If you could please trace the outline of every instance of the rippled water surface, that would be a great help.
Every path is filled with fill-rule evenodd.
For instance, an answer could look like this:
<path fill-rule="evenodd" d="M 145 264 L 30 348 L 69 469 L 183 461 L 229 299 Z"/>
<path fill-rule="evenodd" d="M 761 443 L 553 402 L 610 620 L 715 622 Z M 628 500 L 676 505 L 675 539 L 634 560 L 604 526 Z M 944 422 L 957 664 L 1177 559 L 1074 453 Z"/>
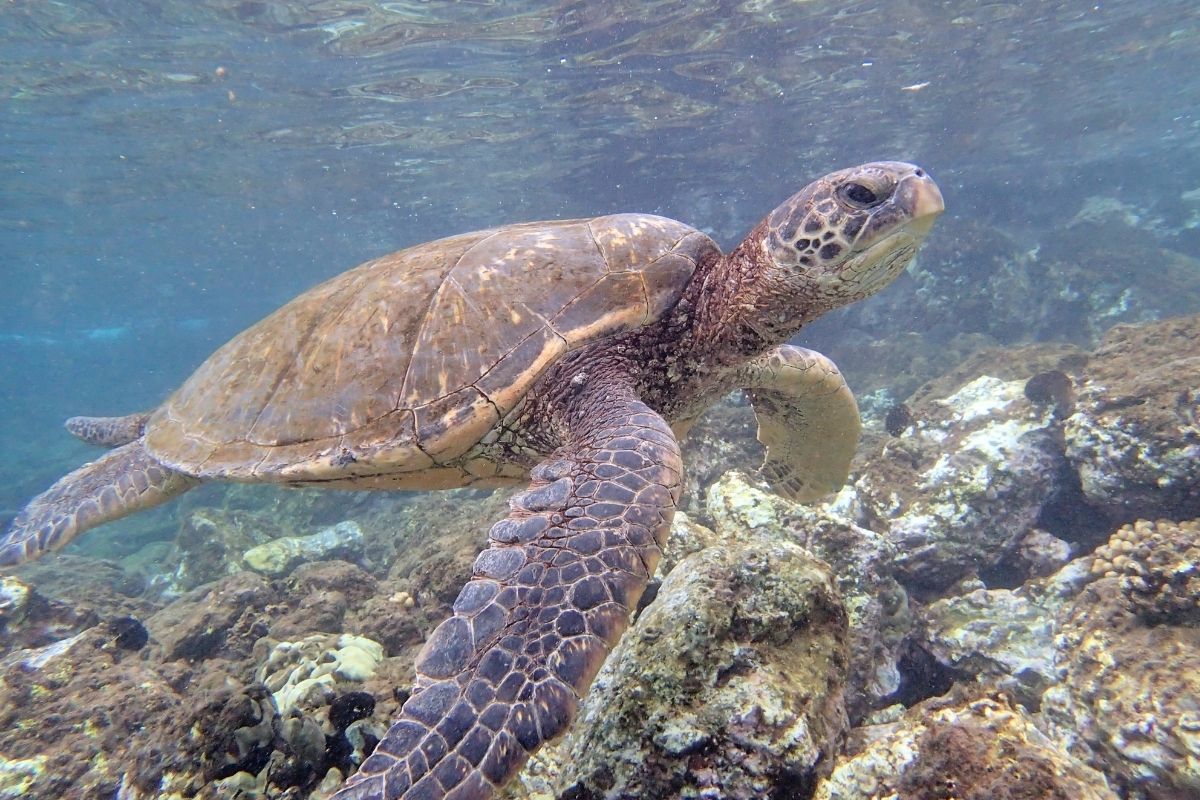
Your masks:
<path fill-rule="evenodd" d="M 1058 337 L 1087 344 L 1109 324 L 1200 309 L 1200 119 L 1200 11 L 1193 0 L 1142 2 L 415 2 L 15 2 L 0 5 L 0 388 L 0 507 L 7 512 L 92 453 L 57 427 L 71 413 L 117 414 L 154 406 L 216 346 L 299 291 L 370 256 L 446 234 L 512 221 L 638 210 L 668 214 L 703 228 L 727 246 L 777 202 L 816 175 L 871 158 L 918 161 L 939 178 L 950 208 L 917 267 L 883 297 L 813 326 L 810 339 L 845 364 L 867 343 L 917 334 L 935 347 L 973 335 L 982 343 Z"/>

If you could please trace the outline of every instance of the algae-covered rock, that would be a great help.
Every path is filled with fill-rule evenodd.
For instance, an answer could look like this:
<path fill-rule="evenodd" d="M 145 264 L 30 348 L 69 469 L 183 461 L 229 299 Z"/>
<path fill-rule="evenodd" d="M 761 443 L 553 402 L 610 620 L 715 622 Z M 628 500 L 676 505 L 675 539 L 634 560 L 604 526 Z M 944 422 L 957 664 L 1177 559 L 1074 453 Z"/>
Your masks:
<path fill-rule="evenodd" d="M 884 536 L 855 524 L 840 513 L 849 491 L 828 505 L 809 506 L 793 503 L 750 484 L 744 475 L 731 471 L 710 487 L 707 500 L 708 515 L 714 522 L 718 538 L 726 542 L 764 539 L 797 543 L 830 565 L 849 617 L 851 653 L 846 702 L 852 719 L 858 720 L 897 690 L 900 680 L 898 665 L 901 646 L 912 625 L 907 593 L 892 576 L 896 551 Z"/>
<path fill-rule="evenodd" d="M 1042 715 L 1049 729 L 1062 743 L 1106 773 L 1130 800 L 1175 800 L 1200 796 L 1200 639 L 1200 628 L 1184 625 L 1150 624 L 1132 609 L 1117 577 L 1106 577 L 1087 586 L 1061 621 L 1057 666 L 1065 673 L 1061 684 L 1048 690 L 1042 698 Z"/>
<path fill-rule="evenodd" d="M 1085 496 L 1122 522 L 1141 516 L 1150 519 L 1163 517 L 1184 518 L 1200 515 L 1200 421 L 1200 359 L 1195 344 L 1200 338 L 1200 316 L 1189 316 L 1136 326 L 1118 326 L 1110 331 L 1092 358 L 1079 396 L 1077 412 L 1065 421 L 1066 454 L 1079 473 Z"/>
<path fill-rule="evenodd" d="M 707 549 L 684 558 L 665 580 L 659 594 L 611 654 L 583 704 L 571 734 L 541 765 L 558 763 L 560 789 L 572 796 L 759 798 L 810 781 L 829 764 L 848 726 L 842 697 L 848 656 L 846 616 L 828 568 L 795 544 L 760 540 Z"/>
<path fill-rule="evenodd" d="M 251 548 L 244 553 L 243 560 L 247 567 L 265 575 L 274 576 L 285 575 L 298 565 L 305 562 L 333 559 L 344 559 L 353 560 L 361 555 L 363 544 L 363 530 L 356 521 L 344 521 L 311 535 L 295 537 L 282 537 Z"/>
<path fill-rule="evenodd" d="M 863 525 L 884 533 L 895 548 L 897 577 L 905 586 L 923 594 L 938 594 L 963 577 L 1001 565 L 1032 528 L 1043 507 L 1060 487 L 1065 462 L 1058 434 L 1060 410 L 1054 404 L 1040 404 L 1026 397 L 1027 377 L 1009 380 L 985 374 L 967 380 L 950 393 L 914 402 L 912 433 L 887 441 L 868 461 L 855 485 L 864 513 Z"/>
<path fill-rule="evenodd" d="M 857 754 L 841 760 L 830 775 L 818 785 L 813 800 L 1034 800 L 1117 800 L 1102 775 L 1070 756 L 1037 729 L 1030 717 L 1019 708 L 993 698 L 932 710 L 919 705 L 895 723 L 878 726 L 869 744 Z"/>
<path fill-rule="evenodd" d="M 167 578 L 167 594 L 178 594 L 235 573 L 246 568 L 242 555 L 247 549 L 286 534 L 276 518 L 246 510 L 227 511 L 223 508 L 196 508 L 184 518 L 175 541 L 177 563 L 174 570 Z"/>
<path fill-rule="evenodd" d="M 923 609 L 924 626 L 923 647 L 943 665 L 981 680 L 992 681 L 1001 688 L 1011 691 L 1030 707 L 1037 707 L 1042 692 L 1056 681 L 1054 639 L 1056 631 L 1053 606 L 1043 605 L 1019 591 L 979 589 L 966 594 L 937 601 Z"/>
<path fill-rule="evenodd" d="M 676 513 L 669 532 L 667 541 L 663 549 L 663 556 L 656 573 L 661 577 L 672 571 L 680 560 L 691 554 L 722 543 L 721 536 L 709 528 L 697 522 L 687 513 L 681 511 Z"/>
<path fill-rule="evenodd" d="M 31 800 L 115 797 L 121 776 L 135 752 L 146 752 L 155 763 L 173 755 L 179 743 L 161 734 L 187 707 L 180 691 L 160 669 L 161 665 L 149 663 L 129 651 L 113 647 L 107 626 L 97 626 L 0 667 L 0 797 L 19 797 Z"/>
<path fill-rule="evenodd" d="M 248 572 L 239 572 L 221 581 L 198 588 L 186 594 L 149 618 L 145 623 L 154 641 L 158 642 L 165 659 L 183 659 L 194 662 L 216 657 L 237 658 L 248 656 L 256 640 L 268 633 L 270 625 L 268 607 L 280 600 L 280 594 L 261 576 Z"/>

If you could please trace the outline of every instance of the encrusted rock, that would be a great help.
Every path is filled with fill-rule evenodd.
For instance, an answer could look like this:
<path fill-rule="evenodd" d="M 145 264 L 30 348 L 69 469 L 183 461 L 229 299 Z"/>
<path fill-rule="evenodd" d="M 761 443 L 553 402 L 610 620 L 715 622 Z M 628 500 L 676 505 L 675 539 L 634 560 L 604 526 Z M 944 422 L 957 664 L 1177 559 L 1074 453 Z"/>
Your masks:
<path fill-rule="evenodd" d="M 245 510 L 230 511 L 219 508 L 197 508 L 184 518 L 175 541 L 177 563 L 175 569 L 166 579 L 165 591 L 169 595 L 175 595 L 246 569 L 243 557 L 244 550 L 286 534 L 276 519 Z"/>
<path fill-rule="evenodd" d="M 186 709 L 183 699 L 160 669 L 119 648 L 109 648 L 110 636 L 106 626 L 98 626 L 45 648 L 36 655 L 0 667 L 0 795 L 40 800 L 113 797 L 133 752 L 153 753 L 152 762 L 169 758 L 179 746 L 160 731 Z"/>
<path fill-rule="evenodd" d="M 1129 800 L 1176 800 L 1200 796 L 1200 642 L 1200 627 L 1149 624 L 1130 609 L 1119 578 L 1101 578 L 1085 588 L 1062 621 L 1057 667 L 1065 673 L 1061 685 L 1049 689 L 1042 697 L 1042 715 L 1052 733 L 1065 745 L 1103 770 Z"/>
<path fill-rule="evenodd" d="M 263 574 L 277 576 L 285 575 L 300 563 L 333 559 L 347 559 L 352 560 L 361 555 L 363 547 L 363 530 L 356 521 L 344 521 L 311 535 L 275 539 L 245 551 L 242 558 L 247 567 Z"/>
<path fill-rule="evenodd" d="M 1021 591 L 980 589 L 969 593 L 936 601 L 922 610 L 924 620 L 922 646 L 943 665 L 1011 691 L 1027 705 L 1036 708 L 1045 689 L 1056 682 L 1054 639 L 1054 604 L 1041 604 Z"/>
<path fill-rule="evenodd" d="M 901 645 L 912 624 L 907 594 L 893 577 L 894 547 L 881 535 L 852 523 L 840 512 L 843 495 L 826 507 L 795 504 L 751 485 L 741 473 L 729 472 L 709 488 L 707 514 L 714 521 L 720 541 L 764 539 L 795 542 L 830 564 L 849 616 L 851 652 L 846 701 L 852 719 L 856 721 L 897 690 L 900 682 L 898 667 Z"/>
<path fill-rule="evenodd" d="M 1106 508 L 1113 517 L 1124 522 L 1132 518 L 1187 517 L 1200 515 L 1200 414 L 1200 360 L 1195 343 L 1200 340 L 1200 316 L 1189 316 L 1136 326 L 1119 326 L 1110 331 L 1092 358 L 1077 402 L 1078 411 L 1065 422 L 1066 454 L 1080 474 L 1083 491 L 1089 500 Z"/>
<path fill-rule="evenodd" d="M 194 662 L 216 657 L 240 658 L 250 654 L 255 641 L 269 632 L 270 616 L 265 609 L 280 599 L 276 590 L 260 576 L 249 572 L 240 572 L 221 581 L 193 590 L 146 620 L 146 626 L 154 640 L 160 644 L 165 658 L 186 660 Z"/>
<path fill-rule="evenodd" d="M 680 560 L 689 555 L 722 543 L 721 537 L 711 529 L 695 521 L 690 515 L 681 511 L 675 515 L 657 572 L 661 578 L 673 570 Z"/>
<path fill-rule="evenodd" d="M 757 798 L 805 785 L 827 768 L 848 726 L 842 696 L 848 654 L 846 617 L 828 568 L 793 543 L 760 541 L 710 548 L 686 557 L 666 579 L 657 597 L 615 649 L 585 700 L 571 733 L 541 764 L 558 764 L 560 789 L 578 796 L 678 798 L 693 797 Z"/>
<path fill-rule="evenodd" d="M 919 705 L 895 723 L 880 726 L 864 750 L 840 762 L 829 777 L 818 785 L 814 800 L 1011 800 L 1118 800 L 1101 774 L 1073 758 L 1040 732 L 1026 713 L 999 699 L 981 699 L 935 710 Z"/>
<path fill-rule="evenodd" d="M 855 486 L 863 505 L 866 526 L 884 532 L 896 549 L 897 578 L 908 587 L 924 594 L 938 593 L 965 576 L 993 567 L 1025 537 L 1060 480 L 1064 461 L 1056 432 L 1058 421 L 1054 407 L 1034 404 L 1024 394 L 1025 378 L 1007 380 L 985 374 L 966 382 L 948 395 L 913 403 L 915 423 L 913 434 L 885 442 L 878 455 L 870 459 Z"/>

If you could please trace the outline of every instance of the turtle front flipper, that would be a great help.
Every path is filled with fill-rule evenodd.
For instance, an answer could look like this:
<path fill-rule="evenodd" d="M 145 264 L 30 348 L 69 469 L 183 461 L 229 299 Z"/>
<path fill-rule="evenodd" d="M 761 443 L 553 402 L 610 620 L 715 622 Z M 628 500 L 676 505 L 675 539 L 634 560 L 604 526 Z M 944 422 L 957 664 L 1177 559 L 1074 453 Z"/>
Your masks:
<path fill-rule="evenodd" d="M 846 482 L 859 437 L 861 425 L 856 402 L 842 375 L 833 362 L 815 351 L 784 344 L 744 366 L 743 387 L 752 404 L 758 423 L 758 438 L 768 451 L 761 471 L 777 492 L 793 501 L 810 502 L 837 490 Z"/>
<path fill-rule="evenodd" d="M 152 412 L 141 412 L 121 417 L 101 417 L 79 416 L 69 418 L 63 425 L 69 432 L 86 443 L 103 446 L 112 447 L 127 444 L 141 437 Z"/>
<path fill-rule="evenodd" d="M 666 422 L 646 406 L 619 389 L 598 394 L 572 431 L 571 442 L 532 470 L 532 487 L 512 498 L 510 516 L 491 527 L 490 546 L 475 560 L 472 579 L 455 600 L 453 616 L 436 627 L 417 658 L 417 683 L 398 720 L 334 800 L 486 800 L 514 776 L 534 750 L 565 731 L 591 681 L 623 631 L 659 559 L 679 495 L 681 478 L 679 447 Z"/>
<path fill-rule="evenodd" d="M 59 549 L 81 533 L 100 524 L 161 503 L 196 485 L 199 480 L 162 465 L 147 452 L 140 439 L 112 450 L 99 459 L 71 472 L 28 503 L 15 517 L 0 543 L 0 566 L 10 566 L 34 559 L 46 552 Z"/>

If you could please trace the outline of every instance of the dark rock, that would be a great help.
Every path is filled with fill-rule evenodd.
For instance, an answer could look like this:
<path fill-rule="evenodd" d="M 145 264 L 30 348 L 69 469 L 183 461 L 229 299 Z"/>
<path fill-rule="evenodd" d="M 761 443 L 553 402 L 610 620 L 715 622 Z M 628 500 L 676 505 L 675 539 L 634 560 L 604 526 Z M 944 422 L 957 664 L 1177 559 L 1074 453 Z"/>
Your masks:
<path fill-rule="evenodd" d="M 340 734 L 353 722 L 368 717 L 375 711 L 375 697 L 368 692 L 347 692 L 336 697 L 330 705 L 328 712 L 328 719 L 335 731 Z"/>
<path fill-rule="evenodd" d="M 149 634 L 144 625 L 134 617 L 122 617 L 108 622 L 108 629 L 112 637 L 112 644 L 121 649 L 133 651 L 141 650 L 149 641 Z"/>

